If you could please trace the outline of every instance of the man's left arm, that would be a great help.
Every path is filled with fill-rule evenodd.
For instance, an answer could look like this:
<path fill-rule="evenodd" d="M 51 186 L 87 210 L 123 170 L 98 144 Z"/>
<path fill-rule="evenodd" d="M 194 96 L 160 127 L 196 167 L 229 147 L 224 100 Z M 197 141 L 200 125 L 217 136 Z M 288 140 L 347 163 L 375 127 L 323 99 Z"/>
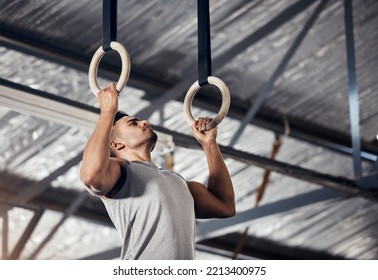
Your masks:
<path fill-rule="evenodd" d="M 235 208 L 235 198 L 232 181 L 229 172 L 225 163 L 218 145 L 216 141 L 217 131 L 217 127 L 207 131 L 205 129 L 206 124 L 210 122 L 210 119 L 206 118 L 201 118 L 197 121 L 193 122 L 192 129 L 194 135 L 202 146 L 206 155 L 209 172 L 208 184 L 207 189 L 203 184 L 193 181 L 187 182 L 195 202 L 196 218 L 224 218 L 234 216 L 236 211 Z"/>

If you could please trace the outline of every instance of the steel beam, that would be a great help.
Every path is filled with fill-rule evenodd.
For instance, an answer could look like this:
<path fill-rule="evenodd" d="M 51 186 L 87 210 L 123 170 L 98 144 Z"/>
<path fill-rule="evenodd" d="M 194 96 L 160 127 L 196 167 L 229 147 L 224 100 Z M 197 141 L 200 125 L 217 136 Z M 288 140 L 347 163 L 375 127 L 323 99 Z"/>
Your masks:
<path fill-rule="evenodd" d="M 349 105 L 350 123 L 352 139 L 353 157 L 354 175 L 356 179 L 362 177 L 362 168 L 360 152 L 361 148 L 360 136 L 359 111 L 359 104 L 357 86 L 356 76 L 355 55 L 354 45 L 353 22 L 353 9 L 352 0 L 344 0 L 345 29 L 346 41 L 347 60 L 348 78 L 348 95 Z"/>
<path fill-rule="evenodd" d="M 227 219 L 217 219 L 206 222 L 197 223 L 196 241 L 199 242 L 203 240 L 223 235 L 236 231 L 241 227 L 250 225 L 253 220 L 259 218 L 281 213 L 302 207 L 311 204 L 322 201 L 340 197 L 340 193 L 334 191 L 323 189 L 316 190 L 268 204 L 263 205 L 252 209 L 237 213 L 235 216 Z"/>
<path fill-rule="evenodd" d="M 322 147 L 335 152 L 347 155 L 351 155 L 353 151 L 351 147 L 351 136 L 313 123 L 309 124 L 308 122 L 286 115 L 286 117 L 290 125 L 290 137 L 318 146 Z M 257 114 L 251 124 L 272 131 L 277 134 L 284 134 L 284 116 L 272 110 L 262 107 Z M 249 109 L 248 103 L 236 101 L 234 99 L 227 116 L 241 121 Z M 378 158 L 378 146 L 367 142 L 362 142 L 361 158 L 368 161 L 376 161 Z M 215 102 L 199 92 L 196 96 L 197 105 L 201 108 L 215 112 L 219 109 L 214 106 Z"/>
<path fill-rule="evenodd" d="M 84 72 L 88 72 L 89 64 L 92 57 L 77 52 L 73 50 L 69 50 L 47 43 L 33 35 L 33 37 L 26 33 L 20 30 L 16 30 L 12 27 L 7 27 L 4 25 L 0 25 L 0 46 L 15 50 L 20 52 L 62 65 Z M 154 94 L 158 94 L 167 89 L 170 85 L 146 75 L 145 72 L 139 70 L 133 67 L 128 82 L 129 86 Z M 98 75 L 107 79 L 117 81 L 121 72 L 120 68 L 110 64 L 105 61 L 101 61 L 101 66 L 98 70 Z M 93 53 L 96 52 L 94 48 Z"/>
<path fill-rule="evenodd" d="M 77 191 L 69 190 L 62 188 L 55 188 L 50 187 L 46 191 L 39 195 L 28 201 L 28 205 L 42 207 L 42 208 L 62 213 L 66 211 L 69 206 L 68 202 L 74 200 L 78 195 Z M 107 214 L 106 210 L 103 204 L 95 197 L 89 197 L 85 204 L 81 206 L 75 214 L 75 216 L 91 221 L 103 226 L 113 226 L 113 225 Z M 0 188 L 0 197 L 1 197 L 10 201 L 14 197 L 14 193 Z M 54 198 L 58 198 L 64 196 L 64 201 L 60 199 L 51 199 Z M 89 207 L 88 205 L 94 205 Z"/>
<path fill-rule="evenodd" d="M 317 184 L 321 186 L 340 191 L 350 195 L 359 196 L 375 201 L 378 201 L 377 193 L 359 189 L 354 181 L 344 177 L 337 177 L 303 168 L 267 158 L 245 152 L 239 151 L 227 146 L 219 145 L 221 151 L 224 156 L 247 164 L 256 166 L 282 174 L 291 177 Z M 194 141 L 192 137 L 175 132 L 162 127 L 153 127 L 158 130 L 158 131 L 172 135 L 174 143 L 178 146 L 195 149 L 199 149 L 201 148 L 198 142 Z"/>
<path fill-rule="evenodd" d="M 82 129 L 94 129 L 94 125 L 97 120 L 99 109 L 62 97 L 56 95 L 50 94 L 8 81 L 0 78 L 0 104 L 3 106 L 15 111 L 34 116 L 46 120 L 53 120 L 58 123 L 70 127 L 76 127 Z M 25 94 L 26 91 L 29 94 Z"/>

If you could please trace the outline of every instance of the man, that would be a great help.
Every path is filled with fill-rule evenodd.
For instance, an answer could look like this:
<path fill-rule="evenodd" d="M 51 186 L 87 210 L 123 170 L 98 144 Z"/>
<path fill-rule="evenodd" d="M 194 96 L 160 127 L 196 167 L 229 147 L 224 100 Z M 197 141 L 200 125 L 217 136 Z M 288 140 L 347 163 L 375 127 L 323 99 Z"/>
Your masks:
<path fill-rule="evenodd" d="M 193 181 L 187 182 L 178 174 L 163 170 L 154 165 L 151 159 L 151 153 L 157 141 L 157 136 L 146 120 L 140 120 L 134 117 L 118 112 L 118 95 L 115 84 L 111 84 L 97 94 L 101 112 L 95 128 L 84 150 L 81 172 L 81 179 L 87 188 L 92 194 L 100 196 L 123 242 L 121 259 L 195 259 L 195 218 L 223 218 L 235 215 L 235 200 L 232 182 L 216 141 L 217 128 L 205 132 L 205 126 L 210 120 L 206 118 L 201 118 L 193 123 L 192 128 L 193 134 L 202 146 L 207 157 L 209 173 L 208 186 Z"/>

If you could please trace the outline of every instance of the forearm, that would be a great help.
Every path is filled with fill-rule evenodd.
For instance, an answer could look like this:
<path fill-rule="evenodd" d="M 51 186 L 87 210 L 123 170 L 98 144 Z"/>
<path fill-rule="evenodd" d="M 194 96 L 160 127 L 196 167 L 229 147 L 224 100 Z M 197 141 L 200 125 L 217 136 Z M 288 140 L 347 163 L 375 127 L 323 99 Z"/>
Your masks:
<path fill-rule="evenodd" d="M 235 198 L 232 181 L 229 172 L 225 163 L 218 145 L 215 141 L 211 141 L 211 142 L 203 145 L 203 148 L 206 154 L 209 172 L 208 187 L 207 185 L 208 190 L 214 194 L 218 199 L 228 207 L 234 210 L 235 208 Z"/>
<path fill-rule="evenodd" d="M 108 113 L 102 113 L 99 118 L 97 122 L 96 126 L 84 149 L 82 167 L 81 172 L 81 176 L 84 181 L 89 178 L 101 177 L 105 174 L 108 169 L 109 162 L 110 158 L 109 154 L 110 140 L 110 133 L 112 128 L 112 124 L 114 119 L 114 114 Z"/>

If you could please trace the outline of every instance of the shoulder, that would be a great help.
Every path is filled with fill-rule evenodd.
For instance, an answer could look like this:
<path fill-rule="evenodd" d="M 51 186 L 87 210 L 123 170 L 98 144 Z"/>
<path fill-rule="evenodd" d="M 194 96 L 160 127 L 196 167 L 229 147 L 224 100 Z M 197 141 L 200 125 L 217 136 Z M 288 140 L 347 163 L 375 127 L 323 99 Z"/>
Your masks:
<path fill-rule="evenodd" d="M 108 193 L 102 196 L 104 198 L 111 198 L 118 194 L 119 192 L 122 188 L 126 180 L 127 176 L 127 167 L 129 163 L 127 160 L 120 158 L 111 158 L 110 160 L 110 164 L 115 165 L 115 167 L 119 169 L 119 173 L 117 177 L 117 179 L 115 183 Z"/>
<path fill-rule="evenodd" d="M 123 158 L 113 157 L 111 157 L 110 160 L 111 161 L 120 165 L 121 166 L 122 166 L 126 167 L 130 162 Z"/>
<path fill-rule="evenodd" d="M 187 182 L 184 177 L 180 174 L 176 172 L 170 171 L 166 171 L 168 172 L 172 174 L 173 174 L 173 175 L 178 177 L 186 182 Z"/>

